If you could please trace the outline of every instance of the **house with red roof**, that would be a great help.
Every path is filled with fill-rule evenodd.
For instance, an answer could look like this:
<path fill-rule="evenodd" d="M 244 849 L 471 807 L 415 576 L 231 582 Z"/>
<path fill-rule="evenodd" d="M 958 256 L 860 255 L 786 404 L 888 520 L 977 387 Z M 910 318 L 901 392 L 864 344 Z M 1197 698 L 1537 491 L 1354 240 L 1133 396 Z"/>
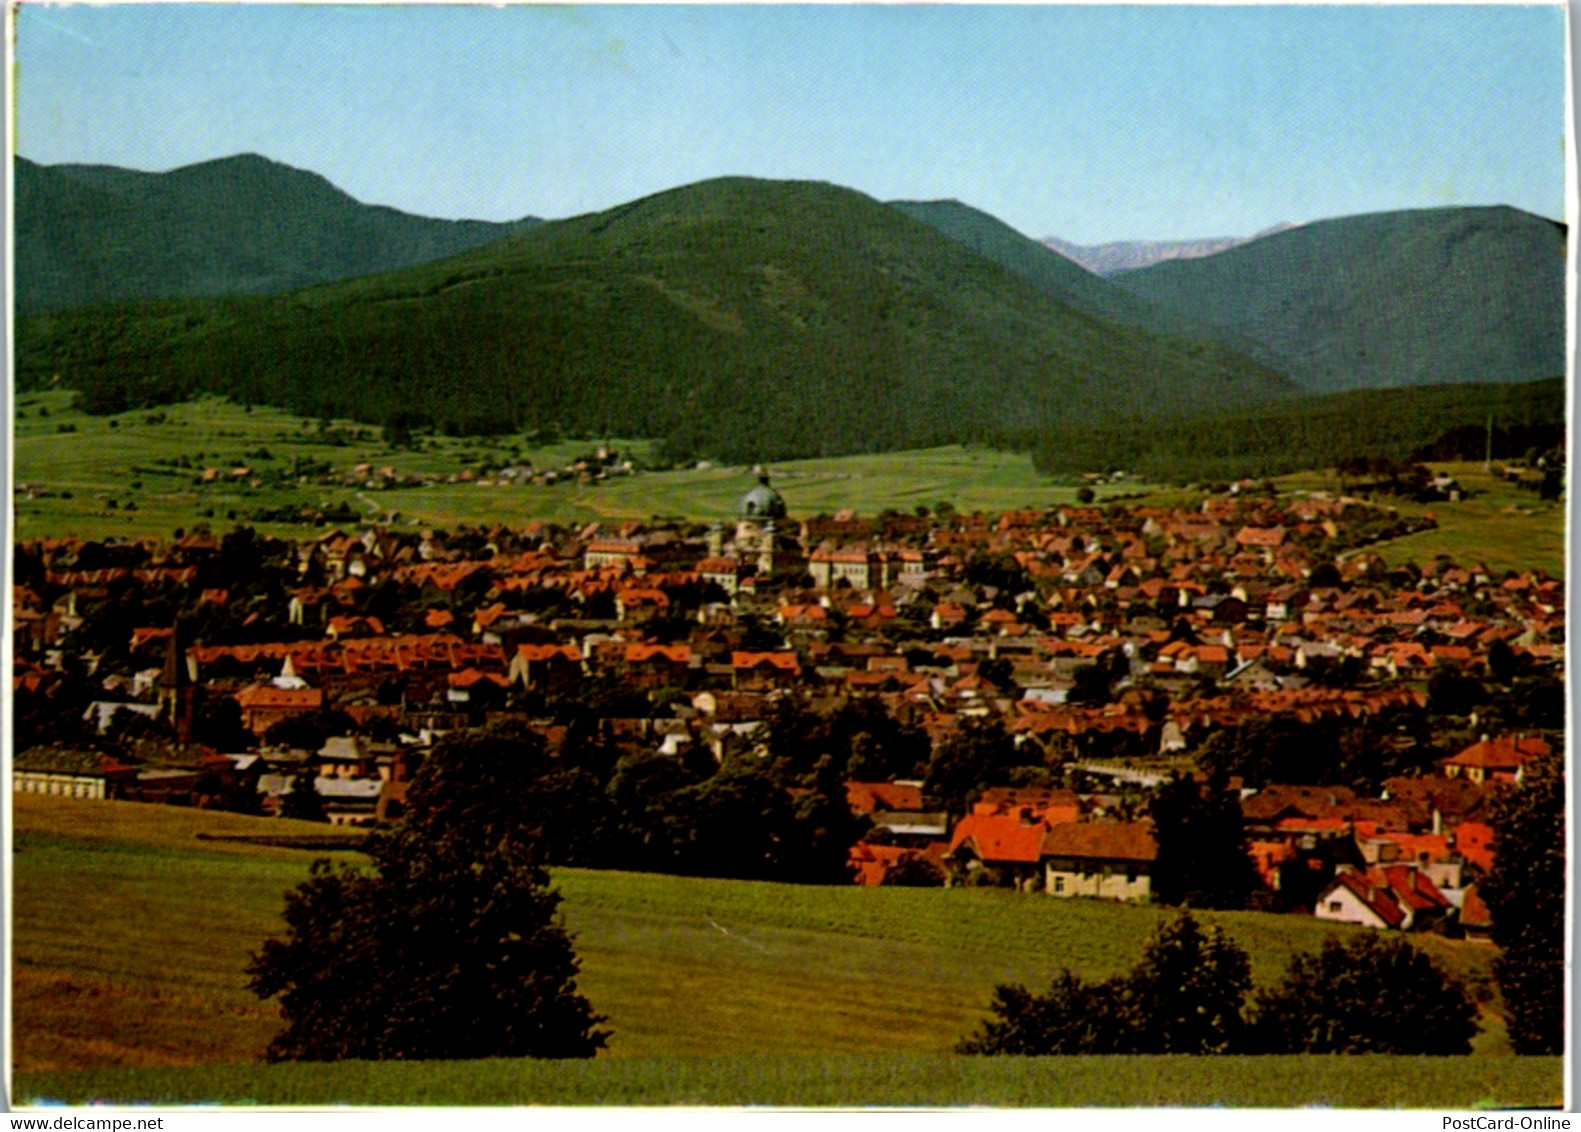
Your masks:
<path fill-rule="evenodd" d="M 1467 941 L 1492 944 L 1493 925 L 1490 911 L 1481 896 L 1477 884 L 1471 884 L 1464 892 L 1460 911 L 1459 924 Z"/>
<path fill-rule="evenodd" d="M 853 780 L 845 783 L 847 800 L 854 814 L 866 816 L 881 812 L 920 812 L 924 809 L 921 784 L 913 781 L 895 782 L 861 782 Z"/>
<path fill-rule="evenodd" d="M 1038 787 L 989 787 L 983 791 L 973 806 L 973 813 L 985 815 L 1011 815 L 1027 821 L 1035 819 L 1050 825 L 1079 822 L 1083 815 L 1082 803 L 1075 792 L 1060 788 Z"/>
<path fill-rule="evenodd" d="M 623 675 L 636 686 L 644 688 L 673 687 L 684 687 L 690 675 L 693 663 L 692 649 L 686 644 L 665 645 L 632 643 L 625 645 L 622 654 Z"/>
<path fill-rule="evenodd" d="M 1481 821 L 1463 821 L 1451 827 L 1450 833 L 1455 851 L 1468 863 L 1485 874 L 1493 869 L 1495 858 L 1495 832 L 1491 826 Z"/>
<path fill-rule="evenodd" d="M 1315 909 L 1316 918 L 1336 922 L 1357 924 L 1381 930 L 1411 930 L 1425 927 L 1443 918 L 1453 905 L 1426 874 L 1408 865 L 1373 866 L 1365 871 L 1342 866 L 1333 879 L 1319 894 Z"/>
<path fill-rule="evenodd" d="M 734 689 L 741 691 L 763 691 L 792 686 L 801 676 L 801 665 L 794 651 L 751 652 L 738 650 L 732 653 L 731 663 Z"/>
<path fill-rule="evenodd" d="M 973 883 L 985 869 L 997 875 L 1000 883 L 1031 891 L 1040 885 L 1044 835 L 1049 828 L 1040 820 L 1029 821 L 1019 815 L 969 814 L 956 823 L 944 858 L 951 881 Z"/>
<path fill-rule="evenodd" d="M 1085 896 L 1120 901 L 1145 901 L 1151 897 L 1151 875 L 1157 860 L 1157 846 L 1151 822 L 1092 821 L 1059 823 L 1048 827 L 1040 847 L 1047 893 L 1061 897 Z"/>
<path fill-rule="evenodd" d="M 853 883 L 859 886 L 875 887 L 882 885 L 889 871 L 906 858 L 916 854 L 916 850 L 893 845 L 877 845 L 859 841 L 851 847 L 848 864 L 852 873 Z"/>
<path fill-rule="evenodd" d="M 512 658 L 507 675 L 511 682 L 520 682 L 524 689 L 543 691 L 563 690 L 576 684 L 583 676 L 582 656 L 575 645 L 563 644 L 521 644 Z"/>
<path fill-rule="evenodd" d="M 1520 782 L 1522 769 L 1528 758 L 1549 753 L 1551 746 L 1539 737 L 1520 736 L 1495 739 L 1484 738 L 1441 763 L 1443 773 L 1449 777 L 1464 777 L 1477 784 L 1498 783 L 1514 784 Z"/>

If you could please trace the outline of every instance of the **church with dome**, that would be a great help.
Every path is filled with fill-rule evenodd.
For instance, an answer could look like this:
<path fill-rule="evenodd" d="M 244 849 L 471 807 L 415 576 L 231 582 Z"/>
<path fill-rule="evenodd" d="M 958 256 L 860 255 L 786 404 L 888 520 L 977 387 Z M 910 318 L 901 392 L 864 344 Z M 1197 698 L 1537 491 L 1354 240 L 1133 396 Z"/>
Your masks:
<path fill-rule="evenodd" d="M 710 529 L 708 551 L 711 559 L 733 559 L 742 566 L 754 566 L 758 578 L 766 578 L 777 571 L 805 569 L 806 559 L 798 539 L 792 534 L 784 498 L 771 486 L 769 474 L 760 467 L 756 471 L 757 483 L 742 496 L 737 511 L 734 536 L 726 541 L 724 522 L 716 521 Z"/>

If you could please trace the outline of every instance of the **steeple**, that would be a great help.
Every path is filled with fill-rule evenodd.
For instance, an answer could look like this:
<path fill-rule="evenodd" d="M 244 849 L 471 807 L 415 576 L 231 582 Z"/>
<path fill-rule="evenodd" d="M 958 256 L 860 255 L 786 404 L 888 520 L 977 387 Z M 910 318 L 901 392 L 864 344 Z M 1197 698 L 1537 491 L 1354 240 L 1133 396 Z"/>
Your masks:
<path fill-rule="evenodd" d="M 177 740 L 184 743 L 190 741 L 193 724 L 195 688 L 191 657 L 187 654 L 181 622 L 178 617 L 167 642 L 165 660 L 158 686 L 158 699 L 165 716 L 175 731 Z"/>

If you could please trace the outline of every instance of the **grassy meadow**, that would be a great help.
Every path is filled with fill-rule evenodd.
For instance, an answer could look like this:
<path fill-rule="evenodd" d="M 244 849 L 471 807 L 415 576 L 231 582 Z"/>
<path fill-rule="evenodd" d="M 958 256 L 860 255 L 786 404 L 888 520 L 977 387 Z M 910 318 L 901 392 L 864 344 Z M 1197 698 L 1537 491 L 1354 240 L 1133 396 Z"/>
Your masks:
<path fill-rule="evenodd" d="M 278 927 L 283 893 L 304 876 L 313 853 L 196 835 L 322 831 L 320 827 L 189 810 L 22 795 L 14 798 L 14 1060 L 20 1098 L 400 1103 L 1122 1104 L 1127 1103 L 1345 1104 L 1558 1103 L 1560 1062 L 1512 1058 L 1490 1004 L 1475 1056 L 1398 1072 L 1400 1059 L 1370 1059 L 1374 1068 L 1338 1071 L 1299 1058 L 1204 1063 L 1190 1059 L 1080 1059 L 1050 1062 L 949 1058 L 951 1046 L 980 1022 L 994 984 L 1008 980 L 1040 985 L 1061 965 L 1095 978 L 1128 969 L 1164 910 L 982 890 L 837 889 L 573 870 L 554 874 L 584 967 L 580 986 L 614 1031 L 607 1054 L 591 1064 L 368 1066 L 263 1066 L 257 1060 L 279 1023 L 273 1009 L 244 990 L 249 952 Z M 1318 947 L 1330 929 L 1300 918 L 1238 913 L 1210 915 L 1250 952 L 1258 982 L 1276 980 L 1293 952 Z M 1420 943 L 1491 1002 L 1490 948 L 1424 937 Z"/>
<path fill-rule="evenodd" d="M 74 534 L 89 537 L 163 535 L 204 522 L 219 530 L 244 521 L 267 533 L 300 537 L 314 533 L 312 524 L 251 520 L 260 509 L 347 506 L 366 521 L 394 520 L 401 526 L 453 527 L 464 523 L 520 525 L 535 519 L 576 522 L 674 517 L 705 520 L 731 516 L 753 479 L 744 467 L 713 467 L 643 473 L 591 485 L 480 487 L 473 483 L 447 483 L 371 492 L 340 486 L 248 486 L 194 483 L 203 468 L 291 469 L 294 460 L 328 462 L 340 473 L 361 464 L 446 477 L 468 470 L 528 463 L 540 468 L 559 467 L 598 446 L 593 440 L 531 446 L 520 437 L 423 438 L 423 451 L 396 450 L 383 443 L 380 429 L 350 421 L 330 422 L 346 444 L 326 443 L 317 423 L 262 405 L 251 409 L 216 397 L 100 418 L 71 408 L 73 394 L 60 390 L 19 394 L 15 427 L 15 483 L 34 487 L 37 497 L 15 500 L 18 539 Z M 1025 455 L 956 446 L 930 450 L 785 462 L 772 465 L 775 481 L 800 517 L 850 507 L 870 516 L 887 507 L 906 510 L 947 500 L 961 509 L 993 511 L 1073 501 L 1077 488 L 1036 473 Z M 608 441 L 640 462 L 650 454 L 647 441 Z M 183 457 L 193 466 L 187 470 L 155 465 Z"/>
<path fill-rule="evenodd" d="M 296 1106 L 544 1105 L 950 1108 L 1299 1107 L 1463 1110 L 1561 1107 L 1563 1100 L 1560 1058 L 1478 1060 L 1420 1057 L 1188 1057 L 1176 1056 L 1053 1058 L 824 1055 L 813 1057 L 744 1057 L 564 1062 L 512 1061 L 205 1066 L 189 1070 L 119 1070 L 19 1076 L 18 1098 L 28 1103 L 119 1103 Z"/>
<path fill-rule="evenodd" d="M 310 537 L 313 524 L 255 521 L 259 509 L 346 506 L 367 522 L 393 520 L 400 526 L 519 525 L 537 519 L 578 523 L 666 517 L 707 520 L 731 515 L 752 479 L 748 468 L 714 467 L 644 473 L 591 485 L 483 487 L 461 482 L 366 493 L 351 487 L 195 485 L 203 467 L 291 468 L 293 460 L 330 462 L 338 472 L 363 464 L 447 477 L 471 469 L 529 462 L 538 467 L 558 467 L 596 446 L 591 440 L 531 446 L 520 438 L 425 438 L 423 451 L 394 450 L 382 443 L 379 429 L 349 421 L 331 422 L 347 444 L 325 444 L 317 424 L 272 408 L 241 406 L 213 396 L 160 409 L 97 418 L 71 408 L 72 393 L 57 390 L 19 395 L 15 428 L 15 482 L 41 489 L 37 498 L 16 497 L 16 536 L 21 539 L 73 534 L 89 537 L 163 535 L 204 522 L 220 531 L 239 521 L 285 537 Z M 997 511 L 1074 502 L 1077 486 L 1035 472 L 1028 455 L 953 445 L 937 449 L 775 463 L 771 471 L 796 517 L 851 508 L 870 516 L 886 508 L 907 511 L 946 500 L 963 510 Z M 1565 550 L 1564 507 L 1508 485 L 1473 464 L 1435 465 L 1456 475 L 1474 493 L 1462 503 L 1419 504 L 1385 500 L 1405 513 L 1433 512 L 1440 527 L 1378 547 L 1391 564 L 1447 554 L 1464 563 L 1482 561 L 1497 571 L 1538 567 L 1562 576 Z M 1148 503 L 1191 506 L 1201 493 L 1137 484 L 1100 486 L 1100 499 L 1122 494 Z M 1313 471 L 1280 478 L 1285 490 L 1339 489 L 1333 472 Z M 641 460 L 650 454 L 648 442 L 613 440 L 611 444 Z M 175 469 L 154 464 L 185 456 L 194 468 Z"/>
<path fill-rule="evenodd" d="M 1565 503 L 1540 500 L 1535 492 L 1523 490 L 1484 470 L 1481 462 L 1433 463 L 1433 470 L 1451 474 L 1471 493 L 1459 503 L 1442 502 L 1425 504 L 1380 495 L 1378 501 L 1407 515 L 1432 514 L 1438 527 L 1371 547 L 1392 566 L 1411 561 L 1425 565 L 1442 554 L 1465 566 L 1481 562 L 1497 573 L 1541 568 L 1555 577 L 1564 577 L 1566 554 Z M 1338 490 L 1339 482 L 1332 473 L 1312 472 L 1279 478 L 1278 483 L 1285 490 Z"/>

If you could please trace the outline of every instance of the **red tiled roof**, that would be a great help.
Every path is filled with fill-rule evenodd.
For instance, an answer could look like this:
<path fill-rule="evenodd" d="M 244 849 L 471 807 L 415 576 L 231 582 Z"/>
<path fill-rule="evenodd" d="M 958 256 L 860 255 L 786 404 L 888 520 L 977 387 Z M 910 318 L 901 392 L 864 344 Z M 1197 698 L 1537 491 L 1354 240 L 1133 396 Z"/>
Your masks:
<path fill-rule="evenodd" d="M 880 811 L 893 812 L 923 812 L 922 790 L 919 786 L 886 782 L 870 783 L 849 781 L 845 784 L 847 800 L 854 812 L 865 815 Z"/>
<path fill-rule="evenodd" d="M 1493 868 L 1495 857 L 1495 835 L 1491 825 L 1478 821 L 1466 821 L 1453 827 L 1456 851 L 1469 863 L 1487 872 Z"/>
<path fill-rule="evenodd" d="M 624 658 L 627 663 L 642 663 L 656 659 L 666 660 L 678 664 L 689 664 L 691 659 L 691 650 L 688 644 L 680 644 L 667 646 L 655 644 L 626 644 L 624 651 Z"/>
<path fill-rule="evenodd" d="M 1514 770 L 1522 766 L 1529 757 L 1548 754 L 1551 749 L 1546 741 L 1538 737 L 1506 738 L 1480 741 L 1466 748 L 1453 757 L 1445 761 L 1445 765 L 1481 768 L 1489 770 Z"/>
<path fill-rule="evenodd" d="M 1056 824 L 1049 828 L 1042 841 L 1041 851 L 1043 856 L 1065 857 L 1098 860 L 1154 861 L 1157 857 L 1157 845 L 1150 822 L 1122 822 L 1094 821 Z"/>
<path fill-rule="evenodd" d="M 953 830 L 948 852 L 954 854 L 968 839 L 972 842 L 981 860 L 992 863 L 998 861 L 1025 863 L 1035 863 L 1040 859 L 1044 834 L 1048 828 L 1041 821 L 1028 825 L 1015 816 L 985 815 L 972 814 L 960 819 Z"/>
<path fill-rule="evenodd" d="M 270 685 L 251 685 L 240 689 L 233 693 L 234 699 L 244 708 L 268 707 L 273 708 L 289 708 L 301 711 L 308 711 L 322 706 L 323 690 L 313 688 L 291 689 L 278 688 Z"/>
<path fill-rule="evenodd" d="M 1387 889 L 1374 884 L 1361 874 L 1351 871 L 1336 874 L 1333 883 L 1350 890 L 1360 902 L 1376 914 L 1388 927 L 1397 928 L 1404 922 L 1406 914 L 1395 898 Z"/>
<path fill-rule="evenodd" d="M 1492 925 L 1491 914 L 1479 891 L 1479 885 L 1473 884 L 1467 887 L 1463 895 L 1460 916 L 1462 926 L 1472 928 L 1488 928 Z"/>
<path fill-rule="evenodd" d="M 1243 528 L 1236 534 L 1236 541 L 1243 546 L 1267 547 L 1271 548 L 1281 546 L 1286 537 L 1286 531 L 1283 527 L 1257 528 L 1248 526 Z"/>
<path fill-rule="evenodd" d="M 1450 907 L 1450 902 L 1424 872 L 1404 865 L 1397 865 L 1369 870 L 1368 877 L 1373 883 L 1386 886 L 1403 905 L 1419 913 L 1425 911 Z"/>
<path fill-rule="evenodd" d="M 575 645 L 547 644 L 520 644 L 517 649 L 517 655 L 529 662 L 540 662 L 560 658 L 577 663 L 583 658 Z"/>
<path fill-rule="evenodd" d="M 794 673 L 800 671 L 800 665 L 795 653 L 782 651 L 768 652 L 757 652 L 735 651 L 732 655 L 732 666 L 738 669 L 749 669 L 758 667 L 766 664 L 774 668 Z"/>
<path fill-rule="evenodd" d="M 509 687 L 509 680 L 504 676 L 497 673 L 486 673 L 473 668 L 468 668 L 461 671 L 448 674 L 447 682 L 450 687 L 459 688 L 469 688 L 486 681 L 501 687 Z"/>

